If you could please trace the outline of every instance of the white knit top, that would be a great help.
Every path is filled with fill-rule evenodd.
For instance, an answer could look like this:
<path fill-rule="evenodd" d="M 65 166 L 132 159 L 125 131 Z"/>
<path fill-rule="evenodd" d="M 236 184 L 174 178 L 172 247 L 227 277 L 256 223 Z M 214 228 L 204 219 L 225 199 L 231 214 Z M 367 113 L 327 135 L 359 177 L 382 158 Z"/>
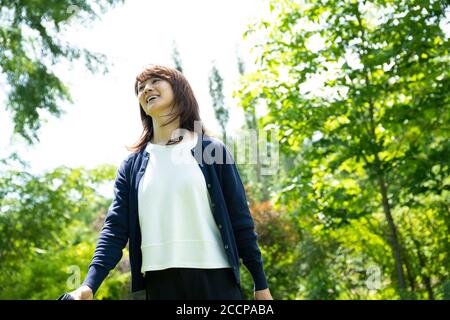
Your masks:
<path fill-rule="evenodd" d="M 164 269 L 174 267 L 207 268 L 220 268 L 231 267 L 226 255 L 220 233 L 211 211 L 209 195 L 204 177 L 190 149 L 194 147 L 197 142 L 198 136 L 194 131 L 189 135 L 185 135 L 182 141 L 176 144 L 167 146 L 148 143 L 146 149 L 149 153 L 149 161 L 145 172 L 139 183 L 138 196 L 138 203 L 139 219 L 142 237 L 142 265 L 141 272 Z"/>

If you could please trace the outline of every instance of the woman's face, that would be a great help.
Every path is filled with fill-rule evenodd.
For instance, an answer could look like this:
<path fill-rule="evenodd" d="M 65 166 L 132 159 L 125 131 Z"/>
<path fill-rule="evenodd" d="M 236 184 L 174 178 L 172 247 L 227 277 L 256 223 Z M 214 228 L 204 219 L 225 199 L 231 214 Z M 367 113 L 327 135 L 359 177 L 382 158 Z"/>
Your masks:
<path fill-rule="evenodd" d="M 138 82 L 138 99 L 141 106 L 147 115 L 154 117 L 164 115 L 169 113 L 172 103 L 173 105 L 174 95 L 171 84 L 167 80 L 154 76 L 142 82 Z"/>

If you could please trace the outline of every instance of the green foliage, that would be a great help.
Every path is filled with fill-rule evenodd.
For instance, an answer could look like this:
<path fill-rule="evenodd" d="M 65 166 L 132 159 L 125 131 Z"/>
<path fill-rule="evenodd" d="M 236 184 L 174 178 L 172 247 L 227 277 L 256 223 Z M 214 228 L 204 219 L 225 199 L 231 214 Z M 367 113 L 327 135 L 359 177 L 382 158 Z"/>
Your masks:
<path fill-rule="evenodd" d="M 173 63 L 176 69 L 181 72 L 183 73 L 183 71 L 182 60 L 179 52 L 177 43 L 174 41 L 173 40 L 172 49 L 172 57 Z"/>
<path fill-rule="evenodd" d="M 295 220 L 291 219 L 286 213 L 274 210 L 269 200 L 261 203 L 256 203 L 250 208 L 256 225 L 256 230 L 264 259 L 265 269 L 269 282 L 269 287 L 276 290 L 276 295 L 278 299 L 296 299 L 299 289 L 299 284 L 301 275 L 300 271 L 299 256 L 300 252 L 296 246 L 299 242 L 301 237 L 295 226 Z"/>
<path fill-rule="evenodd" d="M 225 98 L 223 92 L 223 79 L 216 65 L 214 64 L 210 72 L 209 81 L 209 92 L 212 100 L 212 104 L 215 114 L 217 120 L 222 129 L 222 132 L 226 140 L 226 128 L 228 121 L 229 117 L 229 113 L 228 109 L 225 104 Z"/>
<path fill-rule="evenodd" d="M 321 0 L 317 1 L 270 0 L 271 16 L 251 27 L 245 34 L 246 39 L 259 32 L 261 41 L 254 47 L 258 54 L 256 72 L 244 74 L 244 65 L 238 67 L 243 76 L 240 90 L 235 93 L 246 113 L 246 129 L 276 128 L 280 134 L 281 166 L 275 176 L 262 176 L 260 165 L 239 164 L 256 227 L 271 292 L 276 299 L 450 299 L 450 248 L 449 91 L 449 37 L 440 29 L 449 6 L 446 2 L 434 0 L 406 1 Z M 114 179 L 115 168 L 102 166 L 92 170 L 62 167 L 41 175 L 33 175 L 24 170 L 1 170 L 0 182 L 0 299 L 54 299 L 63 292 L 72 290 L 85 276 L 110 199 L 106 199 L 97 192 L 99 186 Z M 89 70 L 94 71 L 102 56 L 64 44 L 56 35 L 76 18 L 87 21 L 95 17 L 94 2 L 103 10 L 120 1 L 0 1 L 0 67 L 8 89 L 7 106 L 13 117 L 16 132 L 31 142 L 37 139 L 41 110 L 57 116 L 61 113 L 59 102 L 71 99 L 68 89 L 51 70 L 51 65 L 84 57 Z M 130 277 L 126 251 L 122 261 L 96 293 L 96 299 L 127 299 Z M 212 79 L 219 121 L 224 129 L 229 113 L 223 108 L 222 81 L 215 70 Z M 253 282 L 247 269 L 241 268 L 242 286 L 246 299 L 253 299 Z M 1 165 L 23 161 L 15 154 L 0 160 Z M 266 107 L 266 114 L 258 119 L 256 109 Z"/>
<path fill-rule="evenodd" d="M 86 67 L 92 72 L 99 70 L 105 60 L 105 56 L 72 46 L 61 39 L 58 34 L 73 22 L 86 23 L 98 17 L 99 12 L 105 12 L 108 8 L 124 0 L 98 0 L 94 1 L 80 0 L 40 1 L 17 1 L 1 0 L 0 7 L 0 70 L 6 81 L 2 86 L 7 90 L 7 101 L 6 105 L 12 116 L 14 124 L 14 132 L 19 134 L 30 143 L 38 140 L 37 131 L 40 127 L 40 111 L 45 111 L 54 116 L 61 116 L 60 102 L 72 100 L 68 89 L 50 68 L 61 61 L 71 61 L 81 58 L 85 60 Z"/>
<path fill-rule="evenodd" d="M 292 216 L 302 237 L 298 247 L 301 275 L 299 295 L 308 299 L 391 298 L 444 298 L 448 296 L 449 258 L 449 164 L 449 91 L 450 77 L 449 40 L 440 27 L 449 5 L 441 1 L 269 1 L 272 13 L 268 20 L 258 22 L 245 33 L 246 38 L 259 33 L 257 70 L 242 77 L 241 89 L 236 93 L 244 110 L 251 110 L 260 105 L 266 106 L 267 114 L 258 121 L 260 127 L 273 126 L 280 132 L 280 149 L 289 162 L 281 171 L 278 179 L 282 185 L 277 194 L 275 208 Z M 376 289 L 367 284 L 373 266 L 379 271 Z"/>
<path fill-rule="evenodd" d="M 97 188 L 105 183 L 111 183 L 117 169 L 106 165 L 90 170 L 79 168 L 71 169 L 62 167 L 41 175 L 33 176 L 25 171 L 9 170 L 0 174 L 0 230 L 2 234 L 0 241 L 0 299 L 55 299 L 64 292 L 74 290 L 84 279 L 95 248 L 96 239 L 110 201 L 97 193 Z M 97 299 L 119 299 L 127 296 L 129 272 L 122 270 L 114 270 L 96 295 Z"/>

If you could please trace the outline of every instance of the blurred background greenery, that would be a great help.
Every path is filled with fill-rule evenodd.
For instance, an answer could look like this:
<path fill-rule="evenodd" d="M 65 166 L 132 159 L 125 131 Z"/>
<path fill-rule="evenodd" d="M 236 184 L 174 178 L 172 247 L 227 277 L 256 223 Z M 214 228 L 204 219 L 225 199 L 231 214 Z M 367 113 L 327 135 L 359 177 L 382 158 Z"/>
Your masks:
<path fill-rule="evenodd" d="M 450 205 L 449 36 L 448 32 L 449 8 L 447 1 L 430 0 L 414 1 L 363 0 L 277 1 L 268 1 L 271 15 L 250 26 L 242 38 L 253 42 L 257 53 L 256 70 L 249 72 L 241 59 L 237 66 L 241 77 L 235 95 L 245 115 L 245 123 L 240 132 L 276 130 L 280 161 L 275 174 L 263 175 L 263 164 L 238 163 L 256 226 L 270 288 L 275 299 L 450 299 L 449 258 Z M 42 174 L 31 174 L 20 155 L 13 153 L 0 161 L 0 299 L 54 299 L 83 280 L 111 199 L 102 195 L 98 190 L 115 178 L 116 166 L 104 165 L 92 169 L 61 167 Z M 39 45 L 47 61 L 84 59 L 87 69 L 94 71 L 102 68 L 101 57 L 90 52 L 65 46 L 52 39 L 45 25 L 50 22 L 57 29 L 67 23 L 75 12 L 91 20 L 122 1 L 65 1 L 1 1 L 0 40 L 0 70 L 5 81 L 6 107 L 14 124 L 14 133 L 32 144 L 37 143 L 40 125 L 40 108 L 57 117 L 60 113 L 59 100 L 70 100 L 70 91 L 42 60 L 29 55 L 29 44 Z M 129 299 L 130 278 L 127 249 L 123 259 L 100 287 L 95 299 Z M 239 140 L 225 133 L 231 109 L 224 104 L 223 79 L 218 68 L 212 68 L 209 89 L 215 114 L 222 130 L 222 138 L 230 147 Z M 253 283 L 247 270 L 242 266 L 242 286 L 247 300 L 252 298 Z M 173 65 L 181 70 L 181 58 L 175 54 Z M 34 30 L 30 38 L 23 29 Z M 77 11 L 66 8 L 77 5 Z M 95 14 L 94 5 L 101 9 Z"/>

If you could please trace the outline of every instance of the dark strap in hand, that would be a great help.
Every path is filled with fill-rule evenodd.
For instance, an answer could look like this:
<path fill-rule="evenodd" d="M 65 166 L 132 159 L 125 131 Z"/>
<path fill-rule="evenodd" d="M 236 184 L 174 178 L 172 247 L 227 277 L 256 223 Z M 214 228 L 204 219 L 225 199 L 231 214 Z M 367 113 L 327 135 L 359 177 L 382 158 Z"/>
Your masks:
<path fill-rule="evenodd" d="M 59 296 L 57 300 L 75 300 L 73 296 L 67 293 L 62 294 L 60 297 Z"/>

